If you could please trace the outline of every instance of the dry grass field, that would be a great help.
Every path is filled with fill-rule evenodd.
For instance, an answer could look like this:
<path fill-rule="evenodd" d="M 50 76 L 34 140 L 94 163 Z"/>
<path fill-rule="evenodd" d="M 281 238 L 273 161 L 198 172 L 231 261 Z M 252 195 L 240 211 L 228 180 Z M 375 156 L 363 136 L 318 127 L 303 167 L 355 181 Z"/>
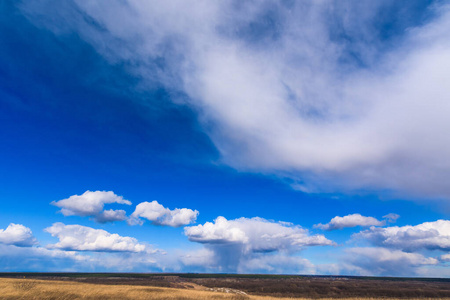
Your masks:
<path fill-rule="evenodd" d="M 143 299 L 184 299 L 188 300 L 193 299 L 227 299 L 232 300 L 255 299 L 274 299 L 269 297 L 254 297 L 232 293 L 216 292 L 194 289 L 181 289 L 158 287 L 150 287 L 131 285 L 110 285 L 94 284 L 65 281 L 35 280 L 33 279 L 12 279 L 2 278 L 0 281 L 0 299 L 59 299 L 63 300 L 80 299 L 134 299 L 138 300 Z"/>
<path fill-rule="evenodd" d="M 251 295 L 244 295 L 235 290 L 227 293 L 225 289 L 216 289 L 216 291 L 209 291 L 204 287 L 196 285 L 190 285 L 186 288 L 182 289 L 159 287 L 153 287 L 134 285 L 110 285 L 85 283 L 70 281 L 42 280 L 30 279 L 0 278 L 0 299 L 59 299 L 63 300 L 80 299 L 152 299 L 166 299 L 195 300 L 210 299 L 248 300 L 255 299 L 267 300 L 284 299 L 308 299 L 306 298 L 281 298 L 265 296 Z M 349 299 L 376 299 L 374 298 L 346 298 Z"/>

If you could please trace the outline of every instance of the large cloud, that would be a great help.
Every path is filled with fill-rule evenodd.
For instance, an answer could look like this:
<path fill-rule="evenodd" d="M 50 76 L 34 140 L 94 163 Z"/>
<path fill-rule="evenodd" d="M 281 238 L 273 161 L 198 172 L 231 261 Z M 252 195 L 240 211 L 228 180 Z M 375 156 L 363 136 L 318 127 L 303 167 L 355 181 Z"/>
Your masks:
<path fill-rule="evenodd" d="M 213 260 L 219 271 L 233 271 L 246 272 L 256 268 L 254 265 L 257 261 L 265 262 L 266 271 L 275 269 L 276 262 L 271 266 L 265 257 L 266 255 L 277 257 L 280 262 L 289 260 L 288 255 L 309 246 L 313 246 L 334 245 L 334 243 L 326 238 L 322 235 L 309 235 L 308 230 L 282 222 L 276 222 L 270 221 L 260 218 L 241 218 L 233 220 L 228 220 L 223 217 L 218 217 L 214 223 L 208 222 L 202 225 L 185 227 L 185 233 L 189 240 L 204 244 L 212 253 L 214 258 Z M 280 258 L 277 253 L 282 253 L 284 258 Z"/>
<path fill-rule="evenodd" d="M 74 215 L 81 216 L 89 216 L 99 223 L 103 223 L 117 221 L 122 221 L 126 219 L 126 212 L 123 210 L 103 210 L 105 204 L 110 204 L 114 203 L 131 205 L 130 201 L 123 199 L 123 197 L 115 194 L 111 191 L 87 191 L 81 195 L 74 195 L 69 197 L 69 198 L 57 201 L 53 201 L 51 204 L 61 208 L 61 213 L 65 216 L 70 216 Z"/>
<path fill-rule="evenodd" d="M 409 253 L 398 250 L 394 250 L 376 247 L 364 247 L 360 248 L 351 248 L 347 250 L 346 262 L 353 266 L 360 275 L 385 275 L 408 276 L 420 274 L 421 270 L 420 267 L 438 265 L 438 260 L 434 258 L 429 258 L 417 253 Z"/>
<path fill-rule="evenodd" d="M 6 229 L 0 229 L 0 243 L 10 245 L 25 247 L 30 247 L 37 244 L 37 240 L 33 235 L 31 230 L 23 225 L 11 223 Z"/>
<path fill-rule="evenodd" d="M 371 227 L 370 229 L 363 231 L 354 235 L 355 238 L 364 239 L 378 246 L 390 247 L 400 249 L 407 251 L 414 251 L 426 249 L 431 250 L 439 250 L 450 251 L 450 221 L 446 220 L 439 220 L 434 222 L 427 222 L 414 226 L 405 226 L 399 227 L 397 226 L 382 228 Z"/>
<path fill-rule="evenodd" d="M 353 214 L 342 217 L 338 216 L 331 219 L 330 223 L 324 224 L 318 224 L 314 225 L 315 228 L 319 228 L 325 230 L 333 230 L 352 227 L 361 226 L 381 226 L 385 225 L 385 221 L 380 221 L 372 217 L 368 217 L 357 214 Z"/>
<path fill-rule="evenodd" d="M 173 101 L 190 105 L 199 113 L 206 130 L 222 155 L 222 161 L 238 169 L 278 174 L 295 180 L 294 186 L 304 191 L 345 191 L 362 188 L 389 190 L 413 197 L 450 198 L 450 187 L 445 180 L 450 174 L 450 142 L 448 138 L 450 106 L 448 99 L 450 70 L 450 9 L 444 4 L 418 8 L 414 0 L 399 4 L 391 1 L 311 1 L 289 1 L 285 2 L 263 1 L 239 3 L 202 1 L 190 2 L 165 2 L 119 1 L 97 2 L 77 1 L 56 3 L 43 0 L 22 2 L 21 8 L 31 21 L 52 31 L 58 36 L 74 32 L 113 64 L 125 64 L 128 71 L 143 80 L 140 89 L 162 86 L 183 96 Z M 412 17 L 419 10 L 430 16 L 425 23 L 421 17 Z"/>
<path fill-rule="evenodd" d="M 193 210 L 185 208 L 171 210 L 163 206 L 156 201 L 150 202 L 143 202 L 137 205 L 135 210 L 130 217 L 128 222 L 132 225 L 138 224 L 142 224 L 142 220 L 139 218 L 144 218 L 150 221 L 156 225 L 162 225 L 167 226 L 178 227 L 194 223 L 199 213 L 197 210 Z"/>
<path fill-rule="evenodd" d="M 123 252 L 151 252 L 149 248 L 144 244 L 138 242 L 135 238 L 129 237 L 124 237 L 117 234 L 112 234 L 104 230 L 96 229 L 79 225 L 67 225 L 58 222 L 49 227 L 44 230 L 59 239 L 59 243 L 47 245 L 48 248 L 52 248 L 68 250 L 87 251 Z"/>

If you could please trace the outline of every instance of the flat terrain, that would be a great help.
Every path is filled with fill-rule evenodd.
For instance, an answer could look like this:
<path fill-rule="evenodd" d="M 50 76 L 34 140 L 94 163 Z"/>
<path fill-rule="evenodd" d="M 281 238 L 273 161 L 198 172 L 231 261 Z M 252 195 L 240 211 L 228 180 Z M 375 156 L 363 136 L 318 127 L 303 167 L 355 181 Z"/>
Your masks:
<path fill-rule="evenodd" d="M 313 298 L 330 299 L 382 299 L 450 299 L 450 279 L 393 278 L 365 277 L 323 276 L 246 275 L 214 274 L 134 274 L 114 273 L 110 274 L 102 273 L 0 273 L 0 299 L 7 299 L 268 299 L 309 299 Z"/>

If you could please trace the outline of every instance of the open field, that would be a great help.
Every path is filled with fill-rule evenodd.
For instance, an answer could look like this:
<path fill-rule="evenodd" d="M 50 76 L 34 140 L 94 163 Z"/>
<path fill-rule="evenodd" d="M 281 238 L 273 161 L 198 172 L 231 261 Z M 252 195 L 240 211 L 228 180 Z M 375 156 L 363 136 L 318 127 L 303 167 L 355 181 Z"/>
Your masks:
<path fill-rule="evenodd" d="M 285 276 L 205 274 L 114 274 L 48 273 L 2 273 L 0 277 L 0 299 L 7 299 L 237 299 L 263 299 L 267 300 L 284 299 L 309 299 L 313 298 L 330 299 L 425 299 L 450 299 L 450 281 L 443 279 L 368 278 L 360 277 Z"/>
<path fill-rule="evenodd" d="M 24 279 L 8 279 L 2 278 L 0 281 L 0 299 L 62 299 L 66 300 L 73 299 L 151 299 L 213 299 L 227 299 L 231 300 L 252 299 L 256 298 L 236 294 L 202 291 L 191 289 L 182 289 L 155 287 L 136 286 L 124 285 L 112 285 L 92 284 L 76 282 L 64 281 Z"/>

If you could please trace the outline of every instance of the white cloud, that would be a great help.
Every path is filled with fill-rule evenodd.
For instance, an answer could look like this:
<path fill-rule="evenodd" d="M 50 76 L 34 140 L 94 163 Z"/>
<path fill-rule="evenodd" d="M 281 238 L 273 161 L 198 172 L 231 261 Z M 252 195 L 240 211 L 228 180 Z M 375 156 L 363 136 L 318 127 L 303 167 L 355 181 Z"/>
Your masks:
<path fill-rule="evenodd" d="M 427 222 L 414 226 L 404 226 L 400 227 L 396 226 L 383 228 L 378 228 L 372 227 L 369 229 L 353 235 L 354 238 L 363 239 L 368 241 L 378 246 L 390 247 L 400 249 L 407 251 L 414 251 L 423 249 L 434 250 L 442 250 L 446 251 L 450 250 L 450 221 L 446 220 L 440 220 L 433 222 Z"/>
<path fill-rule="evenodd" d="M 326 224 L 318 224 L 314 225 L 314 228 L 319 228 L 323 230 L 333 230 L 352 227 L 361 226 L 385 226 L 385 221 L 380 221 L 372 217 L 368 217 L 357 214 L 352 214 L 342 217 L 337 216 L 332 218 L 330 222 Z"/>
<path fill-rule="evenodd" d="M 93 217 L 94 220 L 101 223 L 126 220 L 126 212 L 123 210 L 103 210 L 105 204 L 111 204 L 115 203 L 120 204 L 131 205 L 130 201 L 123 199 L 123 197 L 115 194 L 111 191 L 87 191 L 81 195 L 74 195 L 69 197 L 69 198 L 57 201 L 53 201 L 51 204 L 61 208 L 60 212 L 65 216 L 86 216 Z"/>
<path fill-rule="evenodd" d="M 150 202 L 143 202 L 137 205 L 135 210 L 130 217 L 128 222 L 132 225 L 137 224 L 142 224 L 142 220 L 139 218 L 144 218 L 150 221 L 156 225 L 163 225 L 167 226 L 178 227 L 194 223 L 199 213 L 197 210 L 193 210 L 185 208 L 171 210 L 163 206 L 156 201 Z"/>
<path fill-rule="evenodd" d="M 373 275 L 395 275 L 410 276 L 419 274 L 421 271 L 420 267 L 438 265 L 438 260 L 434 258 L 429 258 L 417 253 L 409 253 L 398 250 L 393 250 L 377 247 L 363 247 L 361 248 L 351 248 L 346 250 L 347 253 L 346 260 L 349 264 L 356 268 L 356 270 L 359 274 L 364 276 Z"/>
<path fill-rule="evenodd" d="M 212 253 L 214 258 L 212 265 L 216 267 L 218 271 L 247 272 L 254 268 L 254 263 L 258 261 L 265 261 L 264 267 L 268 270 L 275 268 L 275 261 L 274 265 L 270 265 L 263 256 L 267 255 L 277 257 L 278 253 L 289 256 L 295 252 L 309 246 L 316 246 L 335 245 L 335 243 L 329 240 L 322 235 L 309 235 L 308 230 L 282 222 L 276 222 L 270 221 L 260 218 L 241 218 L 233 220 L 228 220 L 223 217 L 218 217 L 214 223 L 208 222 L 202 225 L 193 226 L 184 228 L 185 233 L 189 240 L 203 244 Z M 289 258 L 284 259 L 280 259 L 280 262 Z"/>
<path fill-rule="evenodd" d="M 151 250 L 144 244 L 138 242 L 135 238 L 129 237 L 124 237 L 117 234 L 112 234 L 104 230 L 96 229 L 79 225 L 67 225 L 58 222 L 43 230 L 60 239 L 58 243 L 47 245 L 48 248 L 52 248 L 68 250 L 87 251 L 123 252 L 151 252 Z"/>
<path fill-rule="evenodd" d="M 290 226 L 285 223 L 272 222 L 261 218 L 241 218 L 233 220 L 228 220 L 221 216 L 216 219 L 214 223 L 207 222 L 203 225 L 185 227 L 185 233 L 191 241 L 207 244 L 241 244 L 245 245 L 247 251 L 258 252 L 269 252 L 282 250 L 299 249 L 305 246 L 330 245 L 335 244 L 321 235 L 309 235 L 308 230 L 302 228 L 298 226 Z"/>
<path fill-rule="evenodd" d="M 402 14 L 412 8 L 407 3 L 397 12 L 395 2 L 383 1 L 364 2 L 340 1 L 247 2 L 236 5 L 231 2 L 201 1 L 192 2 L 142 1 L 129 0 L 100 2 L 75 1 L 71 4 L 42 1 L 29 1 L 21 4 L 22 10 L 31 21 L 60 35 L 73 32 L 92 46 L 112 64 L 126 64 L 129 71 L 142 80 L 139 89 L 161 86 L 187 96 L 173 101 L 194 107 L 207 132 L 222 155 L 222 162 L 241 170 L 269 173 L 291 178 L 304 191 L 349 191 L 362 188 L 387 190 L 413 197 L 450 198 L 450 188 L 445 179 L 450 175 L 449 130 L 450 103 L 448 99 L 450 70 L 450 10 L 448 5 L 435 5 L 425 24 L 406 23 L 397 31 L 403 33 L 389 39 L 379 26 L 380 20 L 386 18 L 386 11 L 396 11 L 396 25 L 411 19 Z"/>
<path fill-rule="evenodd" d="M 243 230 L 238 227 L 233 227 L 231 223 L 223 217 L 218 217 L 214 223 L 207 222 L 203 225 L 199 225 L 191 227 L 185 227 L 185 233 L 191 241 L 203 243 L 218 243 L 216 244 L 225 243 L 244 243 L 248 242 L 248 238 Z"/>
<path fill-rule="evenodd" d="M 11 223 L 6 229 L 0 229 L 0 243 L 24 247 L 30 247 L 37 244 L 37 240 L 33 235 L 31 230 L 27 227 L 20 224 Z"/>

